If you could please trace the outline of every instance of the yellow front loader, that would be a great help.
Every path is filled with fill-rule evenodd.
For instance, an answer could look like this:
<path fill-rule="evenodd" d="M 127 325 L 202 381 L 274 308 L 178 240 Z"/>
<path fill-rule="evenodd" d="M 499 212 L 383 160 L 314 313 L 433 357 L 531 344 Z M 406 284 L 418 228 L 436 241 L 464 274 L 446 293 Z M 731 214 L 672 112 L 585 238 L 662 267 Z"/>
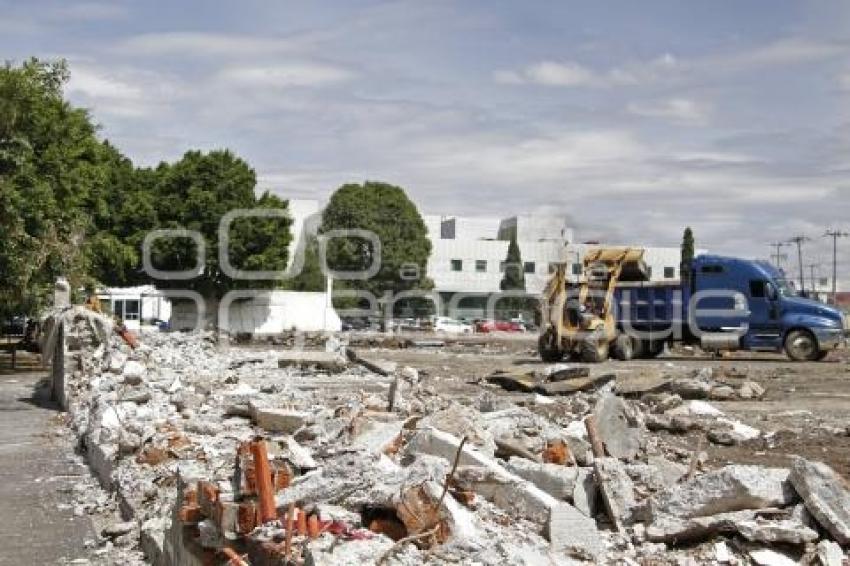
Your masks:
<path fill-rule="evenodd" d="M 643 260 L 644 250 L 637 248 L 601 248 L 588 251 L 583 262 L 583 276 L 573 283 L 566 278 L 566 265 L 559 265 L 544 290 L 541 302 L 542 330 L 538 345 L 541 358 L 547 362 L 556 362 L 567 356 L 593 363 L 605 361 L 611 352 L 619 359 L 631 359 L 634 354 L 634 343 L 631 337 L 619 332 L 614 307 L 614 291 L 620 281 L 648 281 L 648 268 Z"/>

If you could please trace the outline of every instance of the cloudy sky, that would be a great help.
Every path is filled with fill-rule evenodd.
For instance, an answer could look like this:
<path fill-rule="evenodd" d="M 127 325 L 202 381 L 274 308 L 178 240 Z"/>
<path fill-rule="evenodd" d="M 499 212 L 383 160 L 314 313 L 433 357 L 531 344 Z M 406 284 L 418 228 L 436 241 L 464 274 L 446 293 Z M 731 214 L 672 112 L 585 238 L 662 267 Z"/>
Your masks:
<path fill-rule="evenodd" d="M 828 225 L 850 230 L 850 1 L 739 0 L 608 2 L 461 0 L 267 2 L 159 1 L 125 3 L 0 1 L 0 54 L 17 62 L 29 56 L 68 58 L 73 75 L 66 94 L 76 103 L 90 108 L 103 133 L 138 164 L 177 159 L 188 148 L 231 148 L 256 168 L 262 186 L 290 198 L 326 198 L 341 182 L 377 179 L 403 185 L 426 213 L 504 217 L 523 212 L 570 215 L 581 239 L 599 238 L 659 245 L 678 245 L 684 225 L 693 225 L 701 248 L 753 257 L 770 255 L 768 243 L 804 233 L 812 238 L 805 263 L 821 262 L 823 276 L 831 272 L 831 245 L 821 237 Z M 844 279 L 850 281 L 850 238 L 843 243 Z"/>

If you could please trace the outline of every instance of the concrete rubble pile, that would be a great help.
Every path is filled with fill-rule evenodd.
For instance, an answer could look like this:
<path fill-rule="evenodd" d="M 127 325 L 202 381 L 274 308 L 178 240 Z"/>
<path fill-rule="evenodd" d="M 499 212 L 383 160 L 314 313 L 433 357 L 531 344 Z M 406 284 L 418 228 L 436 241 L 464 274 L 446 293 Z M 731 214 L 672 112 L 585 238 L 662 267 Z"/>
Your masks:
<path fill-rule="evenodd" d="M 330 337 L 323 352 L 224 348 L 209 334 L 143 334 L 136 349 L 105 331 L 99 316 L 74 308 L 59 315 L 65 325 L 65 390 L 70 420 L 96 476 L 118 499 L 126 536 L 134 536 L 152 564 L 499 564 L 644 563 L 785 564 L 841 565 L 850 541 L 850 492 L 840 477 L 826 465 L 797 458 L 786 469 L 737 465 L 708 469 L 699 448 L 690 451 L 672 446 L 666 436 L 701 431 L 708 443 L 747 443 L 763 433 L 726 416 L 709 404 L 720 386 L 707 373 L 648 387 L 631 387 L 611 379 L 590 379 L 586 372 L 557 365 L 540 374 L 523 398 L 500 396 L 505 378 L 483 386 L 476 399 L 444 394 L 418 370 L 364 358 Z M 756 399 L 765 393 L 753 384 L 731 391 L 734 397 Z M 579 389 L 558 386 L 549 397 L 539 383 L 563 383 L 584 379 Z"/>

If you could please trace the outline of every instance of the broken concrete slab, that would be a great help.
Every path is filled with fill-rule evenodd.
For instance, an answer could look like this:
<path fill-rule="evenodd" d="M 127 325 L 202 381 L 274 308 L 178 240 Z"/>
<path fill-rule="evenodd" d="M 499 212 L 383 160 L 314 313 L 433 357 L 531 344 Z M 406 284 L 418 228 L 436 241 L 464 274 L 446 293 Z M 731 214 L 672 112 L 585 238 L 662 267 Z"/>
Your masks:
<path fill-rule="evenodd" d="M 540 379 L 532 372 L 522 372 L 524 373 L 499 371 L 487 378 L 487 382 L 493 384 L 498 385 L 507 391 L 515 391 L 529 393 L 534 392 L 541 383 Z"/>
<path fill-rule="evenodd" d="M 688 544 L 709 539 L 722 534 L 737 534 L 750 542 L 759 543 L 800 545 L 816 541 L 818 537 L 817 532 L 792 519 L 770 520 L 761 518 L 757 511 L 741 511 L 732 513 L 723 513 L 706 517 L 682 518 L 667 516 L 657 518 L 647 529 L 647 536 L 650 541 L 672 544 Z"/>
<path fill-rule="evenodd" d="M 397 370 L 397 364 L 394 362 L 386 361 L 370 360 L 366 359 L 361 356 L 351 348 L 345 348 L 345 354 L 348 360 L 364 367 L 372 372 L 385 377 L 392 375 Z"/>
<path fill-rule="evenodd" d="M 824 540 L 817 545 L 817 556 L 819 561 L 822 566 L 842 566 L 845 559 L 844 553 L 840 545 L 832 541 Z"/>
<path fill-rule="evenodd" d="M 278 360 L 278 368 L 294 367 L 303 369 L 313 367 L 317 369 L 334 373 L 344 371 L 348 364 L 347 360 L 335 352 L 294 350 L 295 351 L 284 351 Z"/>
<path fill-rule="evenodd" d="M 506 466 L 509 471 L 522 478 L 531 482 L 544 491 L 557 499 L 564 500 L 571 499 L 578 476 L 578 468 L 571 468 L 563 465 L 543 463 L 536 463 L 523 458 L 514 457 L 509 460 Z"/>
<path fill-rule="evenodd" d="M 564 553 L 597 562 L 601 561 L 607 549 L 605 541 L 594 520 L 583 514 L 569 504 L 564 503 L 558 505 L 553 509 L 547 524 L 547 537 L 550 541 L 552 550 L 556 553 Z"/>
<path fill-rule="evenodd" d="M 534 388 L 533 391 L 546 395 L 552 396 L 565 395 L 571 395 L 578 392 L 589 391 L 598 389 L 616 379 L 616 375 L 612 374 L 602 374 L 602 375 L 571 379 L 566 381 L 551 383 L 543 383 Z"/>
<path fill-rule="evenodd" d="M 364 422 L 358 422 L 356 426 L 358 430 L 352 441 L 352 445 L 358 447 L 362 448 L 369 452 L 376 454 L 386 453 L 398 443 L 403 428 L 404 422 L 400 420 L 385 422 L 378 422 L 373 420 L 369 420 Z"/>
<path fill-rule="evenodd" d="M 612 457 L 625 460 L 633 460 L 640 451 L 641 443 L 641 433 L 635 419 L 625 402 L 619 397 L 612 395 L 604 395 L 596 405 L 595 412 L 597 427 L 607 453 Z"/>
<path fill-rule="evenodd" d="M 590 368 L 586 366 L 582 366 L 567 364 L 556 364 L 545 369 L 542 374 L 546 381 L 553 382 L 558 382 L 571 379 L 589 377 Z"/>
<path fill-rule="evenodd" d="M 768 549 L 759 549 L 749 551 L 750 557 L 755 564 L 759 566 L 797 566 L 798 562 L 784 554 Z"/>
<path fill-rule="evenodd" d="M 678 395 L 684 399 L 691 400 L 706 399 L 710 394 L 713 384 L 709 382 L 691 378 L 682 378 L 673 380 L 669 385 L 670 392 Z"/>
<path fill-rule="evenodd" d="M 632 512 L 636 504 L 634 493 L 634 486 L 621 462 L 614 458 L 597 458 L 594 462 L 594 468 L 595 478 L 599 493 L 611 519 L 615 521 L 616 530 L 622 530 L 622 526 L 630 523 L 632 518 Z"/>
<path fill-rule="evenodd" d="M 703 475 L 656 494 L 650 501 L 649 509 L 653 518 L 668 515 L 683 518 L 695 518 L 745 510 L 787 506 L 795 502 L 797 496 L 789 481 L 789 471 L 784 469 L 763 468 L 755 466 L 732 465 Z"/>
<path fill-rule="evenodd" d="M 588 517 L 592 518 L 596 516 L 598 512 L 598 491 L 593 469 L 591 468 L 577 468 L 577 476 L 571 499 L 575 508 Z"/>
<path fill-rule="evenodd" d="M 622 375 L 617 377 L 614 389 L 617 395 L 628 397 L 635 397 L 659 392 L 668 388 L 672 380 L 660 374 L 654 374 L 652 375 Z"/>
<path fill-rule="evenodd" d="M 306 423 L 309 415 L 302 411 L 291 409 L 252 406 L 252 411 L 255 425 L 270 432 L 278 432 L 288 434 L 293 434 Z"/>
<path fill-rule="evenodd" d="M 844 481 L 828 465 L 818 462 L 811 462 L 803 458 L 796 457 L 792 463 L 790 475 L 790 483 L 803 500 L 808 510 L 821 526 L 830 533 L 840 545 L 850 545 L 850 494 Z"/>

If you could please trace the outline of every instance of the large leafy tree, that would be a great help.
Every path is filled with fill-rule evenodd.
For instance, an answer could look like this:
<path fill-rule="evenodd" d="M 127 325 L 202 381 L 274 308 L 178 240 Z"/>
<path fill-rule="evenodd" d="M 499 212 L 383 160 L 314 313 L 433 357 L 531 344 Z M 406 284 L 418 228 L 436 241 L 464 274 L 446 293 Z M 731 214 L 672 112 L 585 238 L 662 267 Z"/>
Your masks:
<path fill-rule="evenodd" d="M 326 235 L 333 230 L 364 230 L 375 234 L 380 242 L 380 264 L 375 275 L 365 280 L 349 280 L 341 283 L 347 288 L 365 290 L 380 299 L 386 292 L 395 293 L 410 290 L 429 290 L 434 284 L 426 277 L 426 267 L 431 248 L 425 224 L 415 205 L 407 196 L 402 188 L 387 183 L 368 181 L 363 184 L 345 184 L 334 193 L 323 213 L 320 233 Z M 376 259 L 376 251 L 370 240 L 355 236 L 330 238 L 327 243 L 327 264 L 331 269 L 339 271 L 367 271 Z"/>
<path fill-rule="evenodd" d="M 211 315 L 222 296 L 231 289 L 270 288 L 280 283 L 275 280 L 233 279 L 226 274 L 219 262 L 219 247 L 225 243 L 220 240 L 219 225 L 224 214 L 237 209 L 266 210 L 287 210 L 286 202 L 267 192 L 257 197 L 255 193 L 256 175 L 247 163 L 228 150 L 207 152 L 189 151 L 175 164 L 160 164 L 153 173 L 155 178 L 152 193 L 156 227 L 163 229 L 185 229 L 199 232 L 204 239 L 206 250 L 205 262 L 198 276 L 189 280 L 159 279 L 153 280 L 159 287 L 194 290 L 204 297 Z M 230 224 L 228 249 L 230 262 L 234 268 L 249 271 L 285 271 L 287 263 L 291 219 L 281 217 L 269 218 L 246 216 L 235 220 Z M 151 252 L 152 266 L 161 271 L 180 271 L 193 268 L 197 262 L 197 247 L 189 238 L 157 238 Z M 143 232 L 126 236 L 133 241 L 143 239 Z"/>
<path fill-rule="evenodd" d="M 321 267 L 319 255 L 319 245 L 316 236 L 311 236 L 305 241 L 304 250 L 303 264 L 299 273 L 292 278 L 284 282 L 284 287 L 289 290 L 295 291 L 312 292 L 324 292 L 326 288 L 326 279 Z"/>
<path fill-rule="evenodd" d="M 44 305 L 57 276 L 67 276 L 75 289 L 88 281 L 90 265 L 97 253 L 91 244 L 91 238 L 98 230 L 94 219 L 108 214 L 109 206 L 106 196 L 110 190 L 112 167 L 118 156 L 114 149 L 97 139 L 95 126 L 86 110 L 73 107 L 63 99 L 62 87 L 70 75 L 64 61 L 46 63 L 32 59 L 19 66 L 7 64 L 0 69 L 0 279 L 0 302 L 7 311 L 32 314 Z"/>

